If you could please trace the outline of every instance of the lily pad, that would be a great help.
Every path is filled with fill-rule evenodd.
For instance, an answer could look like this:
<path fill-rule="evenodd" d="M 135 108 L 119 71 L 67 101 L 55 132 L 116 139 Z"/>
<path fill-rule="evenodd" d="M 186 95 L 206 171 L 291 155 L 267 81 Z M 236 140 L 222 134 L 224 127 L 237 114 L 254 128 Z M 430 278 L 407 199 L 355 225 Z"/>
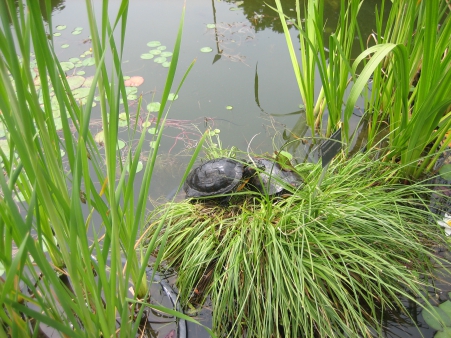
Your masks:
<path fill-rule="evenodd" d="M 131 94 L 127 96 L 127 99 L 130 100 L 136 100 L 138 98 L 137 95 L 133 94 Z"/>
<path fill-rule="evenodd" d="M 440 323 L 438 318 L 436 317 L 438 316 L 445 326 L 451 327 L 451 319 L 447 314 L 445 311 L 438 307 L 434 307 L 435 313 L 432 309 L 431 312 L 426 309 L 422 309 L 422 315 L 425 322 L 432 328 L 436 330 L 442 331 L 444 326 Z"/>
<path fill-rule="evenodd" d="M 87 97 L 89 94 L 90 88 L 81 87 L 81 88 L 74 89 L 72 93 L 74 98 L 77 99 L 81 99 Z"/>
<path fill-rule="evenodd" d="M 118 122 L 118 126 L 121 127 L 126 127 L 128 123 L 126 120 L 121 120 L 121 118 Z"/>
<path fill-rule="evenodd" d="M 121 113 L 120 113 L 118 117 L 120 120 L 124 120 L 125 121 L 127 120 L 127 116 L 125 112 Z"/>
<path fill-rule="evenodd" d="M 234 107 L 229 105 L 227 106 L 226 107 L 227 110 L 232 110 L 233 108 Z"/>
<path fill-rule="evenodd" d="M 80 76 L 85 74 L 85 71 L 78 71 L 77 70 L 76 75 L 80 75 Z"/>
<path fill-rule="evenodd" d="M 130 78 L 129 79 L 124 81 L 125 86 L 130 87 L 130 86 L 135 87 L 139 86 L 144 82 L 144 78 L 140 76 L 134 76 Z"/>
<path fill-rule="evenodd" d="M 8 154 L 10 151 L 9 145 L 7 140 L 5 139 L 0 139 L 0 147 L 5 154 Z"/>
<path fill-rule="evenodd" d="M 83 29 L 83 27 L 77 27 L 73 30 L 78 31 L 84 30 Z"/>
<path fill-rule="evenodd" d="M 151 59 L 155 56 L 153 54 L 147 53 L 143 53 L 145 54 L 141 54 L 140 58 L 143 59 Z"/>
<path fill-rule="evenodd" d="M 156 128 L 152 127 L 154 128 L 149 128 L 148 131 L 148 133 L 154 135 L 156 132 Z"/>
<path fill-rule="evenodd" d="M 445 164 L 440 168 L 439 173 L 442 178 L 446 180 L 451 181 L 451 164 Z"/>
<path fill-rule="evenodd" d="M 146 121 L 144 122 L 143 122 L 141 126 L 144 128 L 150 127 L 151 123 L 150 121 Z"/>
<path fill-rule="evenodd" d="M 61 33 L 60 32 L 56 32 L 52 34 L 56 37 L 61 36 Z"/>
<path fill-rule="evenodd" d="M 206 53 L 212 52 L 212 48 L 208 47 L 204 47 L 200 49 L 201 52 Z"/>
<path fill-rule="evenodd" d="M 209 24 L 208 24 L 205 26 L 209 29 L 217 28 L 215 27 L 217 26 L 213 23 Z"/>
<path fill-rule="evenodd" d="M 75 57 L 74 58 L 70 58 L 69 61 L 75 64 L 76 63 L 80 61 L 80 59 Z"/>
<path fill-rule="evenodd" d="M 59 131 L 63 129 L 61 117 L 57 117 L 59 118 L 55 118 L 54 121 L 56 131 Z"/>
<path fill-rule="evenodd" d="M 126 90 L 126 94 L 128 95 L 137 93 L 137 87 L 126 87 L 125 90 Z"/>
<path fill-rule="evenodd" d="M 72 30 L 72 35 L 77 35 L 81 34 L 81 30 L 74 30 L 73 32 Z"/>
<path fill-rule="evenodd" d="M 83 83 L 82 87 L 89 88 L 92 86 L 94 78 L 94 76 L 90 76 L 86 78 L 84 83 Z"/>
<path fill-rule="evenodd" d="M 155 58 L 154 61 L 155 63 L 159 63 L 161 64 L 165 62 L 166 62 L 167 58 L 165 57 L 160 57 L 162 56 Z"/>
<path fill-rule="evenodd" d="M 154 141 L 150 141 L 149 145 L 150 145 L 151 148 L 155 148 L 156 146 L 156 142 Z"/>
<path fill-rule="evenodd" d="M 441 331 L 437 332 L 434 336 L 434 338 L 447 338 L 451 337 L 451 329 L 450 327 L 446 327 Z"/>
<path fill-rule="evenodd" d="M 95 135 L 94 139 L 97 143 L 102 144 L 104 143 L 104 132 L 103 130 L 101 131 Z"/>
<path fill-rule="evenodd" d="M 171 62 L 166 62 L 162 63 L 162 66 L 166 68 L 170 67 Z"/>
<path fill-rule="evenodd" d="M 57 31 L 58 30 L 62 30 L 66 29 L 67 26 L 65 25 L 60 25 L 56 26 Z"/>
<path fill-rule="evenodd" d="M 157 50 L 163 51 L 166 50 L 167 47 L 165 46 L 159 46 L 158 45 Z"/>
<path fill-rule="evenodd" d="M 160 56 L 165 57 L 169 57 L 173 55 L 173 54 L 172 52 L 164 51 L 166 52 L 162 52 L 160 55 Z"/>
<path fill-rule="evenodd" d="M 86 79 L 82 76 L 77 75 L 75 76 L 71 76 L 67 78 L 68 83 L 71 90 L 81 87 L 85 80 Z"/>
<path fill-rule="evenodd" d="M 117 143 L 117 149 L 120 150 L 124 148 L 125 146 L 125 142 L 119 139 Z"/>
<path fill-rule="evenodd" d="M 178 99 L 178 95 L 173 94 L 175 93 L 170 93 L 168 96 L 168 100 L 173 101 L 177 100 Z"/>
<path fill-rule="evenodd" d="M 62 68 L 63 71 L 67 71 L 74 68 L 74 63 L 66 61 L 62 61 L 64 62 L 60 62 L 60 64 Z"/>
<path fill-rule="evenodd" d="M 156 55 L 160 55 L 162 53 L 161 50 L 153 49 L 155 50 L 151 50 L 150 49 L 149 54 Z"/>
<path fill-rule="evenodd" d="M 151 41 L 147 43 L 147 46 L 152 47 L 157 47 L 161 45 L 161 42 L 157 41 Z"/>
<path fill-rule="evenodd" d="M 95 64 L 95 59 L 92 57 L 88 57 L 90 58 L 85 58 L 87 59 L 83 60 L 82 64 L 85 66 L 91 66 Z"/>
<path fill-rule="evenodd" d="M 158 102 L 152 102 L 147 105 L 147 108 L 148 112 L 158 112 L 160 108 L 161 104 Z"/>
<path fill-rule="evenodd" d="M 232 11 L 236 11 L 240 9 L 236 7 L 235 7 L 230 7 L 229 10 Z"/>
<path fill-rule="evenodd" d="M 62 47 L 60 48 L 63 48 L 64 49 L 69 47 L 69 44 L 64 44 L 60 46 Z"/>
<path fill-rule="evenodd" d="M 143 164 L 142 161 L 139 161 L 137 165 L 136 172 L 136 173 L 140 172 L 143 168 Z M 126 170 L 128 173 L 130 169 L 129 168 L 129 164 L 128 165 L 127 163 Z"/>

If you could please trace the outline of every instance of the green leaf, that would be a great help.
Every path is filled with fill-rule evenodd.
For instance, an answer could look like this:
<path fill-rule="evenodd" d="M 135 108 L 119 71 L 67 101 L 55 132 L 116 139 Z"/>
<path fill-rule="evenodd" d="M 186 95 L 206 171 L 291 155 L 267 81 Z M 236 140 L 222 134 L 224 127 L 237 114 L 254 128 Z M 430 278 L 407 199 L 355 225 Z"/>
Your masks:
<path fill-rule="evenodd" d="M 173 53 L 168 51 L 164 51 L 166 52 L 162 52 L 160 55 L 163 57 L 169 57 L 173 55 Z"/>
<path fill-rule="evenodd" d="M 64 49 L 69 47 L 69 44 L 64 44 L 60 46 L 62 47 L 60 48 L 63 48 Z"/>
<path fill-rule="evenodd" d="M 443 330 L 443 326 L 440 322 L 439 320 L 443 321 L 444 326 L 451 326 L 451 319 L 445 311 L 438 307 L 433 307 L 433 310 L 426 309 L 426 308 L 422 310 L 422 314 L 423 318 L 428 325 L 432 328 L 436 330 Z M 434 312 L 435 309 L 435 314 Z"/>
<path fill-rule="evenodd" d="M 152 102 L 147 105 L 147 108 L 148 112 L 158 112 L 160 109 L 161 104 L 158 102 Z"/>
<path fill-rule="evenodd" d="M 56 26 L 57 31 L 58 30 L 62 30 L 66 29 L 67 26 L 65 25 L 60 25 Z"/>
<path fill-rule="evenodd" d="M 200 49 L 201 52 L 206 53 L 212 52 L 212 48 L 208 47 L 204 47 Z"/>
<path fill-rule="evenodd" d="M 60 62 L 61 68 L 62 66 L 63 71 L 67 71 L 73 69 L 75 67 L 74 64 L 75 63 L 64 61 L 62 62 Z"/>
<path fill-rule="evenodd" d="M 153 54 L 147 53 L 143 53 L 145 54 L 141 54 L 140 58 L 143 59 L 151 59 L 155 56 Z"/>
<path fill-rule="evenodd" d="M 451 329 L 450 327 L 446 327 L 442 329 L 444 330 L 442 331 L 437 332 L 434 336 L 434 338 L 447 338 L 451 337 Z"/>
<path fill-rule="evenodd" d="M 210 29 L 216 28 L 216 25 L 212 23 L 211 24 L 207 24 L 206 26 L 209 30 Z"/>
<path fill-rule="evenodd" d="M 451 164 L 445 164 L 440 168 L 439 173 L 442 178 L 446 180 L 451 181 Z"/>
<path fill-rule="evenodd" d="M 152 49 L 154 50 L 150 50 L 149 53 L 150 54 L 155 55 L 159 55 L 163 52 L 162 51 L 157 49 Z"/>
<path fill-rule="evenodd" d="M 154 62 L 161 64 L 165 62 L 166 62 L 167 58 L 166 60 L 166 57 L 161 57 L 161 56 L 156 58 L 155 57 Z"/>
<path fill-rule="evenodd" d="M 151 41 L 147 43 L 147 46 L 152 47 L 156 47 L 161 45 L 161 42 L 157 41 Z"/>
<path fill-rule="evenodd" d="M 178 99 L 178 95 L 173 94 L 175 93 L 171 93 L 169 94 L 167 99 L 171 101 L 174 101 Z"/>

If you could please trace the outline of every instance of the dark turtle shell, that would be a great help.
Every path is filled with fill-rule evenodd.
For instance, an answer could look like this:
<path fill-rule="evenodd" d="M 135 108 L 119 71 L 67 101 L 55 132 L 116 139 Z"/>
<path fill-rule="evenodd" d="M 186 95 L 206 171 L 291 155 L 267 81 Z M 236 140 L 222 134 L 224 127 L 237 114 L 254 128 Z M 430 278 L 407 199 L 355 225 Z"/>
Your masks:
<path fill-rule="evenodd" d="M 281 168 L 280 164 L 272 160 L 264 158 L 253 158 L 253 161 L 259 170 L 258 170 L 257 174 L 252 176 L 249 181 L 248 184 L 259 192 L 271 195 L 279 194 L 285 190 L 286 185 L 292 186 L 293 188 L 297 188 L 302 182 L 301 176 L 293 171 L 288 171 Z"/>
<path fill-rule="evenodd" d="M 201 197 L 219 195 L 234 191 L 239 185 L 243 177 L 244 165 L 236 160 L 229 158 L 218 158 L 206 162 L 200 166 L 192 170 L 189 174 L 184 184 L 184 189 L 187 198 L 194 197 Z"/>

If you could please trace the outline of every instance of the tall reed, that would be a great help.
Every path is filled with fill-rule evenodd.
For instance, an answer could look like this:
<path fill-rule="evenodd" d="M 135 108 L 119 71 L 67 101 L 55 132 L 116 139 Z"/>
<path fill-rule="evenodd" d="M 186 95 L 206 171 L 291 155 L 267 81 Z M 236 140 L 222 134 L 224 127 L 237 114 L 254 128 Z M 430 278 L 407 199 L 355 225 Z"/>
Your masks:
<path fill-rule="evenodd" d="M 151 152 L 136 199 L 135 177 L 147 130 L 137 133 L 136 126 L 129 123 L 131 112 L 125 104 L 130 135 L 139 134 L 137 147 L 122 154 L 118 147 L 118 127 L 119 101 L 126 96 L 121 67 L 129 0 L 123 0 L 114 18 L 109 18 L 109 2 L 103 0 L 100 23 L 94 15 L 94 3 L 90 0 L 86 2 L 96 68 L 93 84 L 86 102 L 82 104 L 74 98 L 63 70 L 53 48 L 51 10 L 50 1 L 45 2 L 49 26 L 44 26 L 39 3 L 33 0 L 21 1 L 0 1 L 0 14 L 2 26 L 0 32 L 0 118 L 8 133 L 7 143 L 3 141 L 0 153 L 4 167 L 4 174 L 0 175 L 1 194 L 0 203 L 0 261 L 6 270 L 5 278 L 0 280 L 0 336 L 29 336 L 39 334 L 40 322 L 67 336 L 111 337 L 116 335 L 122 337 L 135 336 L 140 328 L 144 307 L 140 303 L 180 316 L 176 311 L 148 304 L 149 286 L 145 274 L 150 254 L 156 249 L 151 246 L 136 252 L 136 238 L 145 221 L 146 203 L 157 151 L 164 127 L 167 98 L 172 87 L 178 60 L 183 26 L 184 8 L 156 124 L 156 145 Z M 104 155 L 100 152 L 89 129 L 93 99 L 98 88 L 100 99 L 100 108 L 105 139 Z M 52 100 L 58 100 L 62 123 L 62 132 L 57 132 L 52 112 Z M 40 88 L 36 87 L 30 65 L 32 52 L 35 56 L 37 72 L 41 80 Z M 112 69 L 108 70 L 104 62 L 110 50 L 113 61 Z M 24 202 L 18 205 L 12 197 L 23 196 Z M 116 29 L 120 34 L 117 42 L 113 35 Z M 141 99 L 134 114 L 140 114 Z"/>

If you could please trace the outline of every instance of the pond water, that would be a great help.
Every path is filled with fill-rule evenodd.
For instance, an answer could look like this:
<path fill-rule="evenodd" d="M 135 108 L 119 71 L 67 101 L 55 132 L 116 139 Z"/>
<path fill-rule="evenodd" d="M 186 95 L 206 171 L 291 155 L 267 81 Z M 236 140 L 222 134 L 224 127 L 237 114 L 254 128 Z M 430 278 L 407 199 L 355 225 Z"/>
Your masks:
<path fill-rule="evenodd" d="M 180 58 L 173 90 L 174 92 L 185 71 L 195 59 L 195 64 L 182 87 L 178 97 L 171 105 L 154 177 L 152 181 L 151 196 L 154 200 L 167 195 L 180 181 L 190 154 L 189 149 L 195 146 L 201 135 L 209 127 L 220 129 L 220 137 L 224 147 L 234 146 L 242 150 L 250 149 L 255 153 L 272 152 L 283 144 L 282 134 L 285 129 L 291 130 L 302 123 L 301 100 L 278 15 L 260 0 L 233 1 L 203 0 L 191 0 L 187 2 Z M 170 53 L 173 49 L 183 5 L 183 0 L 132 0 L 130 4 L 122 68 L 125 75 L 144 77 L 144 83 L 138 87 L 138 95 L 143 93 L 143 108 L 153 101 L 160 101 L 168 69 L 151 59 L 142 59 L 141 55 L 154 48 L 147 45 L 150 41 L 159 41 Z M 60 61 L 67 61 L 84 53 L 90 49 L 89 30 L 84 1 L 76 0 L 53 1 L 53 26 L 66 25 L 60 36 L 54 37 L 56 51 Z M 362 36 L 369 36 L 374 26 L 374 8 L 382 1 L 366 0 L 360 12 L 359 22 Z M 336 25 L 340 4 L 339 0 L 328 0 L 325 6 L 327 22 L 323 33 L 327 36 Z M 421 337 L 414 328 L 400 328 L 396 321 L 388 318 L 386 322 L 387 328 L 387 337 Z M 201 328 L 189 325 L 189 337 L 209 337 Z M 294 14 L 295 1 L 284 0 L 283 6 L 287 14 Z M 211 324 L 208 306 L 200 313 L 199 318 L 206 325 Z M 110 1 L 110 13 L 116 13 L 121 1 Z M 93 66 L 84 66 L 85 76 L 94 75 Z M 434 332 L 426 327 L 422 332 L 425 337 L 432 337 Z M 93 120 L 92 127 L 94 133 L 101 130 L 100 124 Z M 98 0 L 94 2 L 96 13 L 100 13 L 102 1 Z M 100 120 L 99 107 L 93 107 L 94 119 Z M 358 125 L 360 115 L 357 109 L 353 124 Z M 292 40 L 297 41 L 297 31 L 291 28 Z M 136 103 L 131 99 L 130 104 L 132 115 L 136 108 Z M 79 34 L 71 34 L 77 26 L 83 28 Z M 204 47 L 210 47 L 213 52 L 205 53 L 200 51 Z M 208 24 L 215 24 L 215 28 L 209 28 Z M 356 48 L 355 57 L 360 52 Z M 319 92 L 320 82 L 316 86 Z M 412 308 L 412 315 L 417 316 Z"/>
<path fill-rule="evenodd" d="M 301 100 L 279 18 L 273 10 L 260 1 L 232 2 L 234 1 L 189 1 L 186 6 L 186 13 L 178 71 L 173 87 L 174 91 L 191 62 L 196 61 L 177 98 L 170 107 L 167 123 L 151 191 L 151 198 L 156 199 L 169 193 L 181 179 L 189 150 L 195 145 L 207 127 L 220 129 L 220 138 L 224 147 L 234 146 L 245 152 L 248 148 L 256 153 L 273 152 L 283 144 L 282 134 L 285 129 L 300 133 L 304 118 L 300 108 Z M 153 59 L 142 59 L 141 55 L 157 47 L 149 47 L 147 42 L 158 41 L 167 48 L 163 52 L 172 52 L 184 1 L 169 1 L 160 0 L 144 1 L 136 0 L 130 2 L 122 69 L 126 76 L 142 76 L 145 82 L 138 87 L 137 95 L 143 94 L 143 112 L 151 101 L 160 101 L 167 73 L 167 69 Z M 81 56 L 90 49 L 89 29 L 84 1 L 54 1 L 53 22 L 54 29 L 61 24 L 67 28 L 54 31 L 62 34 L 54 38 L 56 51 L 60 61 L 67 61 L 75 57 L 85 60 Z M 362 35 L 369 36 L 374 26 L 374 8 L 379 1 L 365 1 L 360 16 Z M 325 36 L 335 28 L 340 1 L 326 1 L 326 17 Z M 95 67 L 86 66 L 68 71 L 69 76 L 80 70 L 86 71 L 85 76 L 93 75 Z M 295 1 L 282 1 L 286 13 L 294 15 Z M 116 0 L 109 3 L 112 22 L 120 2 Z M 100 120 L 99 107 L 93 109 L 93 118 Z M 136 112 L 136 100 L 129 102 L 132 114 Z M 94 1 L 96 13 L 100 14 L 101 1 Z M 102 126 L 93 120 L 93 131 L 98 132 Z M 353 126 L 359 122 L 360 113 L 357 109 Z M 202 47 L 211 47 L 212 53 L 201 52 Z M 295 29 L 290 29 L 294 42 L 298 33 Z M 76 35 L 72 34 L 76 27 L 84 28 Z M 297 149 L 302 155 L 309 149 Z M 208 28 L 210 24 L 215 24 L 215 28 Z M 360 52 L 356 48 L 355 56 Z M 320 82 L 316 86 L 320 90 Z"/>

